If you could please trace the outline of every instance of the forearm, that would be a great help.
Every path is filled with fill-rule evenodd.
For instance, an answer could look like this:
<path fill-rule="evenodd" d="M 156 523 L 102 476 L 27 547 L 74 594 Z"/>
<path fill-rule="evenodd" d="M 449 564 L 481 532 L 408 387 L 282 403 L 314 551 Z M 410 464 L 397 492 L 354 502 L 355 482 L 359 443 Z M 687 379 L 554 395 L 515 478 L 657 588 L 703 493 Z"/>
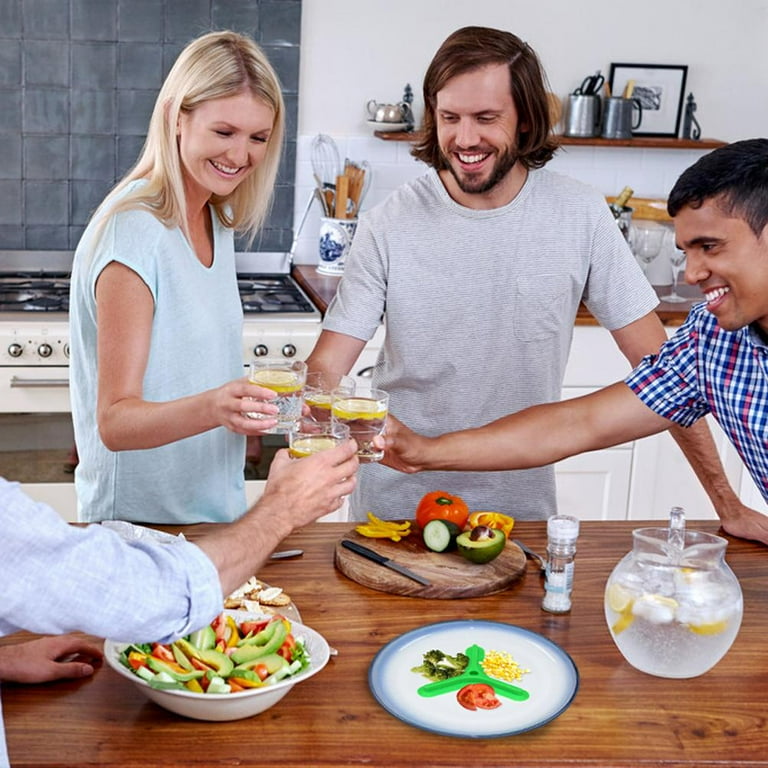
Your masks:
<path fill-rule="evenodd" d="M 136 398 L 127 398 L 100 409 L 98 419 L 100 436 L 105 445 L 112 451 L 150 449 L 201 433 L 219 426 L 211 406 L 212 391 L 165 402 L 152 402 Z"/>
<path fill-rule="evenodd" d="M 675 426 L 669 431 L 677 443 L 721 518 L 730 506 L 741 504 L 727 478 L 709 427 L 705 419 L 701 419 L 689 428 Z"/>
<path fill-rule="evenodd" d="M 260 570 L 276 547 L 293 529 L 286 523 L 285 510 L 278 498 L 263 498 L 255 507 L 239 520 L 215 531 L 196 542 L 211 560 L 218 571 L 223 595 L 229 594 Z"/>
<path fill-rule="evenodd" d="M 571 400 L 537 406 L 502 418 L 479 428 L 446 434 L 434 439 L 424 439 L 412 453 L 419 456 L 419 469 L 461 470 L 468 471 L 525 469 L 547 465 L 573 455 L 618 444 L 667 429 L 671 423 L 649 410 L 622 382 L 595 393 Z"/>

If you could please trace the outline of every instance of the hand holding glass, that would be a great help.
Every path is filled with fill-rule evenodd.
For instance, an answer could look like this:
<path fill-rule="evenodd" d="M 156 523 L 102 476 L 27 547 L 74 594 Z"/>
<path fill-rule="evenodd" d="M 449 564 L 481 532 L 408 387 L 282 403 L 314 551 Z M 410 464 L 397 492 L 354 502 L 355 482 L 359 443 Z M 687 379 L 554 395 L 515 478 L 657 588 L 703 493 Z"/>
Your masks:
<path fill-rule="evenodd" d="M 250 382 L 274 391 L 278 396 L 271 402 L 278 406 L 277 424 L 274 428 L 263 431 L 268 434 L 286 434 L 290 432 L 301 416 L 302 401 L 302 393 L 306 379 L 307 367 L 303 361 L 269 358 L 256 358 L 251 364 L 249 378 Z M 261 418 L 261 414 L 249 414 L 250 418 Z"/>
<path fill-rule="evenodd" d="M 362 387 L 358 385 L 353 394 L 343 390 L 333 391 L 331 409 L 332 423 L 343 424 L 349 427 L 351 436 L 358 444 L 357 456 L 360 463 L 380 461 L 384 454 L 383 450 L 378 450 L 373 444 L 374 437 L 383 434 L 388 410 L 389 395 L 385 391 L 373 388 Z"/>

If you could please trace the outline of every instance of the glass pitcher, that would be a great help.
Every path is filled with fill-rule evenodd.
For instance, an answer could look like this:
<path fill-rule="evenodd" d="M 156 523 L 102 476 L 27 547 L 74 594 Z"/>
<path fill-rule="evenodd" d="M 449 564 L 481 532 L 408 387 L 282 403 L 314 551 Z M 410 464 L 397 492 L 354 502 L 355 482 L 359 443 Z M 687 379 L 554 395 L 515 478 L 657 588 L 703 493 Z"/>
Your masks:
<path fill-rule="evenodd" d="M 633 548 L 615 567 L 606 584 L 604 607 L 606 620 L 613 639 L 625 659 L 636 669 L 652 675 L 669 678 L 688 678 L 701 675 L 713 667 L 728 651 L 739 630 L 743 612 L 742 592 L 738 581 L 724 559 L 728 541 L 719 536 L 692 530 L 680 530 L 675 541 L 671 528 L 644 528 L 633 531 Z"/>

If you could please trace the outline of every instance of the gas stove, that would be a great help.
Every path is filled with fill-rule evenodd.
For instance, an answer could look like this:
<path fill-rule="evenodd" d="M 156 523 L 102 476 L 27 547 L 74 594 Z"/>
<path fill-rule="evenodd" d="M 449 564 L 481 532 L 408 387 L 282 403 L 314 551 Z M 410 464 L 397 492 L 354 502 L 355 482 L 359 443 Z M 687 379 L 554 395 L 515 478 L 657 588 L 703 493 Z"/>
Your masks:
<path fill-rule="evenodd" d="M 68 311 L 71 253 L 54 251 L 0 251 L 0 366 L 67 366 L 69 357 Z M 305 358 L 311 351 L 319 332 L 321 314 L 290 274 L 291 260 L 287 253 L 237 253 L 236 258 L 237 282 L 244 313 L 243 336 L 243 356 L 245 364 L 254 356 L 276 356 Z"/>
<path fill-rule="evenodd" d="M 36 272 L 14 271 L 8 272 L 0 271 L 0 312 L 67 312 L 69 307 L 69 272 L 50 272 L 40 271 Z"/>

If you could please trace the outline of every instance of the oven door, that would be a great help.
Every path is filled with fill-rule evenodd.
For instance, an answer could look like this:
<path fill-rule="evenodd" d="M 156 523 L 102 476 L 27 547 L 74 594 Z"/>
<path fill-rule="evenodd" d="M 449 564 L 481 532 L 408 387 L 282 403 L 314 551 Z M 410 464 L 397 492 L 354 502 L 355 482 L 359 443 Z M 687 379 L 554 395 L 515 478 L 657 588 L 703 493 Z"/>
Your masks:
<path fill-rule="evenodd" d="M 76 457 L 69 399 L 68 370 L 67 366 L 37 366 L 33 367 L 0 367 L 0 475 L 8 480 L 18 481 L 29 496 L 52 506 L 67 520 L 75 521 L 77 508 L 73 475 Z"/>

